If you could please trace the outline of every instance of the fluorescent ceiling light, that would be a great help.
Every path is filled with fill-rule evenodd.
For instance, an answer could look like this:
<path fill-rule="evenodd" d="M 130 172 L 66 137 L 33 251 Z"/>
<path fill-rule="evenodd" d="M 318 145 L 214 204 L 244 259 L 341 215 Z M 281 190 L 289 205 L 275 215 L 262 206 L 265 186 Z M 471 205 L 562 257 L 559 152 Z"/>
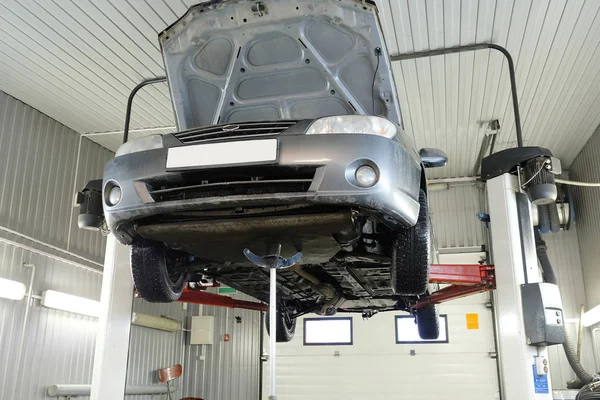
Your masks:
<path fill-rule="evenodd" d="M 45 290 L 42 295 L 41 304 L 46 307 L 94 317 L 99 317 L 100 313 L 100 302 L 52 290 Z"/>
<path fill-rule="evenodd" d="M 181 322 L 177 320 L 168 318 L 155 316 L 141 313 L 134 312 L 132 315 L 132 324 L 136 325 L 170 332 L 175 332 L 181 330 Z"/>
<path fill-rule="evenodd" d="M 582 324 L 586 327 L 588 327 L 597 323 L 600 322 L 600 304 L 584 313 L 582 319 Z"/>
<path fill-rule="evenodd" d="M 5 279 L 0 277 L 0 297 L 13 300 L 21 300 L 25 297 L 26 288 L 23 283 L 12 280 Z"/>

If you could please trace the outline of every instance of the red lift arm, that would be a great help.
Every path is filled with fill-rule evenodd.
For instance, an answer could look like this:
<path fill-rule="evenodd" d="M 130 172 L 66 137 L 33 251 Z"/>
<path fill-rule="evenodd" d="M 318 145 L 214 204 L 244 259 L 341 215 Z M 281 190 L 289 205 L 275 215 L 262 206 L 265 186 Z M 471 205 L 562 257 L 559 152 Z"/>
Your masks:
<path fill-rule="evenodd" d="M 239 300 L 226 296 L 224 296 L 203 291 L 190 290 L 186 288 L 177 302 L 182 302 L 196 304 L 201 304 L 222 307 L 255 310 L 268 312 L 269 310 L 268 306 L 262 303 Z"/>
<path fill-rule="evenodd" d="M 415 309 L 429 305 L 442 303 L 451 300 L 483 292 L 494 290 L 495 286 L 494 266 L 479 264 L 432 264 L 430 271 L 430 283 L 445 284 L 451 285 L 432 293 L 430 296 L 420 298 L 410 305 Z M 191 290 L 186 288 L 178 301 L 182 302 L 232 308 L 237 308 L 269 312 L 268 306 L 262 303 L 238 300 L 233 298 L 203 291 Z"/>
<path fill-rule="evenodd" d="M 432 264 L 430 271 L 430 283 L 447 284 L 451 285 L 432 293 L 430 296 L 421 298 L 411 305 L 414 308 L 420 308 L 428 305 L 437 304 L 451 300 L 475 294 L 493 290 L 495 289 L 495 283 L 494 266 L 490 266 L 481 264 Z"/>

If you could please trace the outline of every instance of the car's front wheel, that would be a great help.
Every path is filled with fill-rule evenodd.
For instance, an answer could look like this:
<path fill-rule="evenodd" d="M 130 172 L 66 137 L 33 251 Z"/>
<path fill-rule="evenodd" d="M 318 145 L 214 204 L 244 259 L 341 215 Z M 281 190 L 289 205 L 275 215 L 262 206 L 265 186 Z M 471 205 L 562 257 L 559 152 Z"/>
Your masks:
<path fill-rule="evenodd" d="M 187 282 L 189 274 L 180 266 L 184 264 L 189 255 L 169 248 L 163 243 L 140 238 L 135 241 L 131 247 L 131 266 L 133 279 L 136 290 L 142 298 L 150 302 L 159 303 L 163 303 L 176 301 L 181 295 Z"/>
<path fill-rule="evenodd" d="M 426 292 L 429 279 L 430 257 L 430 226 L 429 221 L 427 197 L 424 190 L 420 190 L 419 200 L 420 208 L 417 223 L 412 227 L 398 231 L 393 243 L 391 266 L 391 286 L 396 294 L 406 296 L 422 295 Z"/>
<path fill-rule="evenodd" d="M 288 314 L 281 311 L 277 311 L 275 319 L 276 319 L 276 342 L 282 343 L 285 342 L 290 342 L 293 338 L 295 334 L 296 324 L 296 318 L 291 318 Z M 270 313 L 265 313 L 265 323 L 268 335 L 271 335 L 270 322 Z"/>

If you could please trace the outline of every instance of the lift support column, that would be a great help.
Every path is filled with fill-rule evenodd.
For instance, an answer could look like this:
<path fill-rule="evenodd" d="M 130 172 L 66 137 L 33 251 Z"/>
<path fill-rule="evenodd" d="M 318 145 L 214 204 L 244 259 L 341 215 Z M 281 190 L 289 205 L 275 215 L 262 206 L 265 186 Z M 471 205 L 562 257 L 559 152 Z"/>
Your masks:
<path fill-rule="evenodd" d="M 117 241 L 112 233 L 107 238 L 101 296 L 101 309 L 96 340 L 91 389 L 91 400 L 124 399 L 127 374 L 127 367 L 134 288 L 130 270 L 129 247 L 121 244 Z"/>
<path fill-rule="evenodd" d="M 537 375 L 536 370 L 536 361 L 548 360 L 548 353 L 546 347 L 529 346 L 525 331 L 521 291 L 521 284 L 542 282 L 537 262 L 533 229 L 531 219 L 530 204 L 526 194 L 520 192 L 517 177 L 509 174 L 504 174 L 487 181 L 487 198 L 491 222 L 492 256 L 495 267 L 496 289 L 494 293 L 494 299 L 498 340 L 499 364 L 501 382 L 502 400 L 552 400 L 552 392 L 550 375 Z"/>

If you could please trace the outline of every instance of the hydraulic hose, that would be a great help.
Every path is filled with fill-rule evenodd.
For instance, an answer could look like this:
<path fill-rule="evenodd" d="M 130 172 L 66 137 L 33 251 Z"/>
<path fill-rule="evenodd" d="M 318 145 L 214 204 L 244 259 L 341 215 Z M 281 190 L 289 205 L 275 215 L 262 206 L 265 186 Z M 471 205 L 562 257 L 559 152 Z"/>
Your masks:
<path fill-rule="evenodd" d="M 587 372 L 581 364 L 580 360 L 578 359 L 576 349 L 572 342 L 568 332 L 565 328 L 565 340 L 563 344 L 563 348 L 567 359 L 571 367 L 581 382 L 586 385 L 595 380 L 595 377 Z M 558 284 L 558 281 L 552 267 L 547 254 L 547 247 L 538 230 L 535 230 L 536 252 L 541 265 L 545 281 L 549 283 Z"/>
<path fill-rule="evenodd" d="M 536 228 L 535 232 L 536 252 L 541 265 L 544 277 L 545 282 L 554 284 L 558 284 L 558 281 L 554 272 L 551 264 L 548 257 L 547 251 L 547 247 L 545 242 L 542 238 L 540 232 Z"/>
<path fill-rule="evenodd" d="M 600 388 L 598 387 L 597 383 L 593 383 L 583 387 L 579 392 L 576 397 L 576 400 L 600 400 L 600 391 L 596 391 Z"/>

